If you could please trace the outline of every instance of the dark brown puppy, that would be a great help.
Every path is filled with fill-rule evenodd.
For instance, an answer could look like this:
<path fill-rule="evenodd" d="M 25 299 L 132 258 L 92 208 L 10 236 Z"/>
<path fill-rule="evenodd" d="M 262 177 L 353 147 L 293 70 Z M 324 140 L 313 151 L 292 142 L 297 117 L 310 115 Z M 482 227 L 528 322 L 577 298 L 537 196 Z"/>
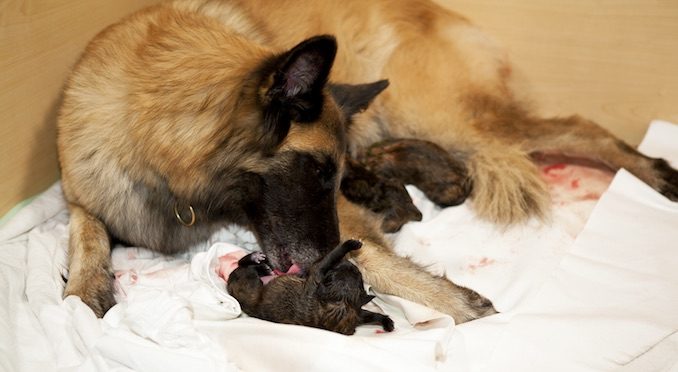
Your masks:
<path fill-rule="evenodd" d="M 466 166 L 462 160 L 454 158 L 451 154 L 432 142 L 413 139 L 390 139 L 378 143 L 368 148 L 366 152 L 357 159 L 347 158 L 340 191 L 351 201 L 361 205 L 383 216 L 382 230 L 389 233 L 399 231 L 404 224 L 410 221 L 420 221 L 423 216 L 413 203 L 404 185 L 411 184 L 423 191 L 430 200 L 442 207 L 460 205 L 471 194 L 472 184 Z"/>
<path fill-rule="evenodd" d="M 438 205 L 443 207 L 459 205 L 465 201 L 472 191 L 472 181 L 463 158 L 457 156 L 453 157 L 452 153 L 429 141 L 414 139 L 389 139 L 377 143 L 369 147 L 360 159 L 366 168 L 381 177 L 399 181 L 406 184 L 411 184 L 422 190 L 429 199 Z"/>
<path fill-rule="evenodd" d="M 355 266 L 343 258 L 348 252 L 359 249 L 363 243 L 355 240 L 348 240 L 335 248 L 311 267 L 307 277 L 292 275 L 282 275 L 271 280 L 268 284 L 264 285 L 260 277 L 273 275 L 272 267 L 262 252 L 256 252 L 243 257 L 239 262 L 239 267 L 230 274 L 228 281 L 228 292 L 240 302 L 244 312 L 253 317 L 280 323 L 303 325 L 324 329 L 348 335 L 353 334 L 358 324 L 379 323 L 387 333 L 394 329 L 393 321 L 387 316 L 360 308 L 374 298 L 365 292 L 361 274 Z"/>
<path fill-rule="evenodd" d="M 422 220 L 422 214 L 415 206 L 402 181 L 391 177 L 385 177 L 366 168 L 364 164 L 352 159 L 346 159 L 344 176 L 341 182 L 340 190 L 350 201 L 368 208 L 372 211 L 383 216 L 381 227 L 384 232 L 391 233 L 399 231 L 404 224 L 410 221 L 418 221 Z"/>

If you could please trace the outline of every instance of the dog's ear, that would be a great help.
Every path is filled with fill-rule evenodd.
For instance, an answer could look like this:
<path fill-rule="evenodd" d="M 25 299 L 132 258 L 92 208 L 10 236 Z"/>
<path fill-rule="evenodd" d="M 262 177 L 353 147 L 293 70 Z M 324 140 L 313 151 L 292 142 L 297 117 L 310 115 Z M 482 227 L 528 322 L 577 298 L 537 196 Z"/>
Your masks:
<path fill-rule="evenodd" d="M 375 297 L 376 296 L 372 295 L 363 294 L 361 300 L 361 306 L 364 305 L 365 305 L 374 299 Z"/>
<path fill-rule="evenodd" d="M 270 85 L 265 93 L 264 98 L 265 129 L 273 142 L 277 144 L 286 136 L 292 121 L 304 123 L 316 120 L 322 111 L 323 101 L 323 91 L 336 55 L 337 45 L 335 37 L 327 35 L 322 35 L 307 39 L 275 59 L 273 69 L 269 81 Z"/>
<path fill-rule="evenodd" d="M 380 93 L 389 86 L 389 80 L 380 80 L 372 83 L 352 85 L 350 84 L 329 84 L 329 89 L 334 99 L 341 109 L 347 119 L 349 119 L 356 113 L 364 111 L 374 99 Z"/>

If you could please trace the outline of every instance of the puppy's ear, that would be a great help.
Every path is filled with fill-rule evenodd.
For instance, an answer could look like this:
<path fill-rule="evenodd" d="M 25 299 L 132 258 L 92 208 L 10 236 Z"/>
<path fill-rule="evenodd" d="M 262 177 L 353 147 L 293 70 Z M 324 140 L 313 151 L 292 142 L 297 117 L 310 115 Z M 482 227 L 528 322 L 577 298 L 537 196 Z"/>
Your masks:
<path fill-rule="evenodd" d="M 362 297 L 361 302 L 361 306 L 364 305 L 365 305 L 374 299 L 375 297 L 374 295 L 370 295 L 364 294 Z"/>
<path fill-rule="evenodd" d="M 263 96 L 265 129 L 272 142 L 279 143 L 287 134 L 292 120 L 301 123 L 314 121 L 319 117 L 323 104 L 323 89 L 327 81 L 337 50 L 337 44 L 334 36 L 322 35 L 305 40 L 287 52 L 274 59 L 270 78 L 266 80 L 270 84 Z"/>
<path fill-rule="evenodd" d="M 380 93 L 389 86 L 389 80 L 380 80 L 372 83 L 354 85 L 348 84 L 329 84 L 329 89 L 334 99 L 341 109 L 347 119 L 349 119 L 356 113 L 364 111 L 374 99 Z"/>

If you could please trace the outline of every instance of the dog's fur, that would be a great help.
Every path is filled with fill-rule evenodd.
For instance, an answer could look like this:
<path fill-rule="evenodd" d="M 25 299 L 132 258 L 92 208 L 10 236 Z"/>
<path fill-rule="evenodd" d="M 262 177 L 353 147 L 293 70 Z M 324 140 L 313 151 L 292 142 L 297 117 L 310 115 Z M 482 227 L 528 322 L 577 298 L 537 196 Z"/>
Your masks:
<path fill-rule="evenodd" d="M 324 329 L 348 335 L 355 333 L 356 327 L 363 324 L 379 323 L 385 331 L 390 332 L 395 328 L 393 322 L 388 316 L 361 309 L 374 298 L 365 292 L 361 274 L 355 266 L 343 258 L 349 252 L 361 248 L 361 242 L 354 240 L 348 240 L 335 248 L 310 267 L 306 276 L 288 275 L 277 276 L 266 284 L 262 283 L 261 277 L 273 275 L 273 270 L 263 253 L 255 252 L 244 257 L 238 263 L 238 268 L 231 273 L 228 279 L 228 291 L 241 305 L 245 313 L 254 317 L 280 323 L 303 325 Z"/>
<path fill-rule="evenodd" d="M 58 143 L 64 192 L 71 209 L 70 277 L 64 294 L 77 294 L 101 316 L 113 303 L 108 236 L 170 254 L 207 238 L 213 230 L 229 222 L 251 227 L 273 265 L 284 270 L 294 262 L 307 267 L 345 238 L 358 237 L 365 245 L 352 256 L 367 282 L 382 292 L 398 295 L 450 314 L 459 323 L 495 312 L 491 304 L 479 294 L 427 273 L 407 259 L 394 255 L 381 235 L 378 217 L 335 193 L 347 143 L 354 152 L 386 137 L 412 137 L 431 141 L 466 160 L 473 186 L 472 203 L 478 215 L 502 225 L 548 215 L 549 195 L 528 155 L 532 153 L 556 153 L 595 160 L 615 170 L 624 167 L 672 200 L 678 199 L 678 173 L 663 160 L 647 158 L 586 118 L 538 118 L 517 101 L 510 85 L 510 67 L 500 50 L 464 18 L 427 0 L 392 1 L 388 0 L 185 0 L 163 3 L 140 12 L 103 31 L 90 43 L 67 83 L 58 123 Z M 365 110 L 372 97 L 363 97 L 365 91 L 378 93 L 379 84 L 342 89 L 335 102 L 325 84 L 331 69 L 330 80 L 347 84 L 374 82 L 388 77 L 392 85 Z M 355 113 L 346 138 L 344 123 Z M 310 37 L 323 34 L 335 34 L 339 49 L 330 37 Z"/>

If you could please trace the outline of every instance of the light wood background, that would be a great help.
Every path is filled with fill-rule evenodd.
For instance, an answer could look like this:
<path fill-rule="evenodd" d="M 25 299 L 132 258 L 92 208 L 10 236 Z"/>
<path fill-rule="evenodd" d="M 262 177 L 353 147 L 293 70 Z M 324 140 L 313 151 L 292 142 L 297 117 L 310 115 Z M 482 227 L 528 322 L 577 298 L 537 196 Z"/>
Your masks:
<path fill-rule="evenodd" d="M 438 0 L 444 5 L 465 15 L 500 42 L 507 50 L 521 83 L 542 113 L 549 115 L 564 115 L 576 113 L 594 120 L 631 144 L 639 144 L 651 119 L 664 119 L 678 123 L 678 0 Z"/>
<path fill-rule="evenodd" d="M 0 0 L 0 216 L 20 201 L 44 190 L 58 178 L 55 137 L 55 117 L 62 85 L 69 70 L 89 40 L 104 27 L 123 16 L 156 0 Z"/>
<path fill-rule="evenodd" d="M 514 64 L 514 70 L 544 114 L 582 114 L 597 121 L 632 144 L 638 144 L 651 118 L 662 118 L 678 122 L 678 0 L 438 0 L 443 4 L 466 15 L 506 47 Z M 45 189 L 58 178 L 55 142 L 55 114 L 61 87 L 67 73 L 88 40 L 104 27 L 122 16 L 155 0 L 0 0 L 0 216 L 20 201 Z"/>

